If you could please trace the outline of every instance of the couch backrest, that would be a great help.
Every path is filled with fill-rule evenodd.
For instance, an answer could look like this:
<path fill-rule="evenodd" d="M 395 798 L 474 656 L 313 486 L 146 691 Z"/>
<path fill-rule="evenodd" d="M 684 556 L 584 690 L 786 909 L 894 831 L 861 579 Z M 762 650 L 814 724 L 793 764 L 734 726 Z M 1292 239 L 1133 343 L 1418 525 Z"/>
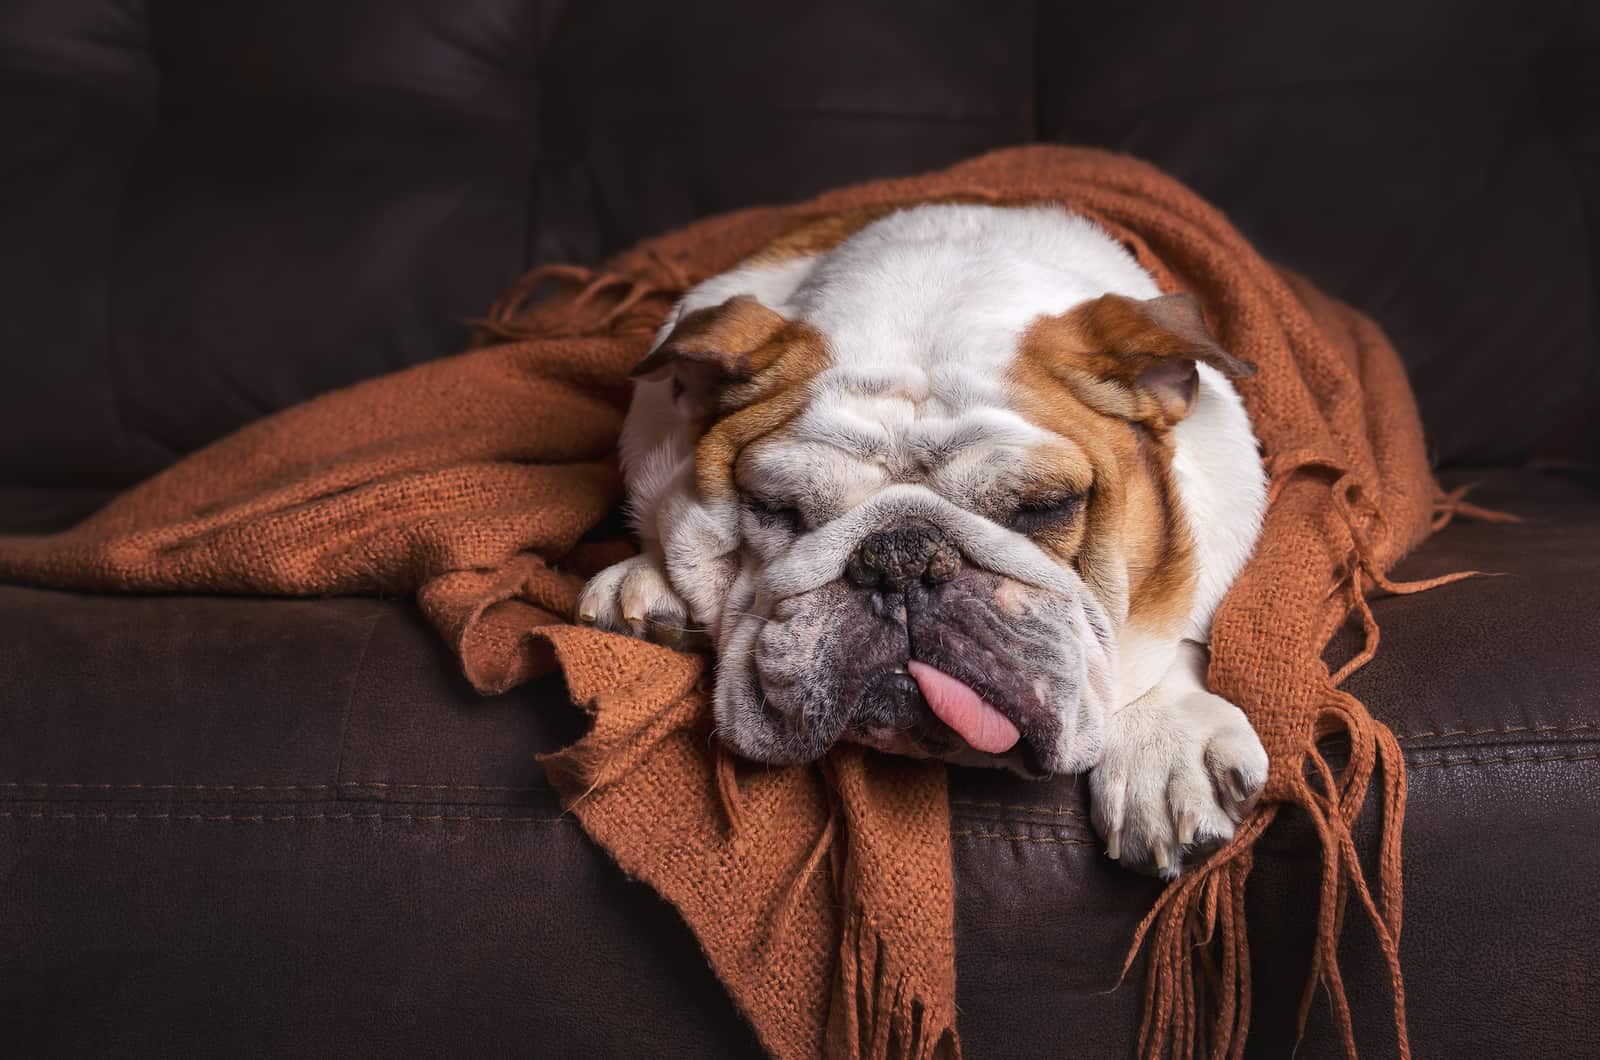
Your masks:
<path fill-rule="evenodd" d="M 808 195 L 833 184 L 936 167 L 993 147 L 1035 139 L 1106 145 L 1150 158 L 1215 200 L 1269 253 L 1377 316 L 1408 358 L 1440 462 L 1516 461 L 1539 451 L 1593 390 L 1600 215 L 1600 20 L 1579 4 L 1470 0 L 1296 4 L 1043 5 L 1019 0 L 952 0 L 890 8 L 790 0 L 781 3 L 503 0 L 10 0 L 0 25 L 0 346 L 9 373 L 0 389 L 0 483 L 124 485 L 250 419 L 332 387 L 461 348 L 472 318 L 521 270 L 545 260 L 595 261 L 637 238 L 718 210 Z"/>

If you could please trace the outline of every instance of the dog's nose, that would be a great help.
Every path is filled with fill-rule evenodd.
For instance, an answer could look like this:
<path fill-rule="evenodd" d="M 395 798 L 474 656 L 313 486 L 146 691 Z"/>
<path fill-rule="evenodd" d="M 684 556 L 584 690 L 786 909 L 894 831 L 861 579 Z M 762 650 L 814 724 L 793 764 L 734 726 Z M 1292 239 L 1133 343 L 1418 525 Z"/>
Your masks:
<path fill-rule="evenodd" d="M 937 584 L 951 580 L 958 573 L 962 563 L 961 553 L 938 528 L 926 523 L 914 523 L 876 531 L 864 538 L 852 556 L 846 572 L 851 581 L 862 587 L 901 592 L 920 582 Z"/>

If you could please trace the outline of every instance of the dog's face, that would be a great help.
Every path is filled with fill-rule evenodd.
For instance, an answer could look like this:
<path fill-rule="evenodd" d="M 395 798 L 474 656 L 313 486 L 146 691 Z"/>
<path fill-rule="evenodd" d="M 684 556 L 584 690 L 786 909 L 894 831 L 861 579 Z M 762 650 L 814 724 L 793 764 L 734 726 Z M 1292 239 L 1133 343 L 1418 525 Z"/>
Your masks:
<path fill-rule="evenodd" d="M 1002 241 L 908 239 L 902 222 L 899 237 L 869 228 L 816 262 L 806 281 L 778 310 L 747 294 L 686 312 L 639 371 L 672 387 L 674 405 L 694 436 L 693 491 L 663 505 L 656 518 L 671 580 L 712 632 L 717 649 L 716 714 L 721 735 L 746 756 L 778 764 L 814 759 L 839 739 L 955 761 L 1002 762 L 1030 775 L 1086 768 L 1098 756 L 1103 718 L 1116 705 L 1118 646 L 1130 630 L 1177 638 L 1188 615 L 1195 580 L 1188 523 L 1170 473 L 1169 432 L 1195 402 L 1197 361 L 1235 375 L 1248 368 L 1216 347 L 1192 298 L 1160 295 L 1114 243 L 1093 261 L 1121 271 L 1110 283 L 1149 297 L 1104 294 L 1106 279 L 1046 268 Z"/>

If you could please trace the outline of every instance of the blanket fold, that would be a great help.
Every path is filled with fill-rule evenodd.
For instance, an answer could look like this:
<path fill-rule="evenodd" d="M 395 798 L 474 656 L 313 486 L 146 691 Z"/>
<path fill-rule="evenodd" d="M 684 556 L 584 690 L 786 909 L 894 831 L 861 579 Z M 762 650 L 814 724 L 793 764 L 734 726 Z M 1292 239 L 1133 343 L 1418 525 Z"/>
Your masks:
<path fill-rule="evenodd" d="M 1389 581 L 1386 571 L 1428 532 L 1438 510 L 1416 410 L 1398 356 L 1372 322 L 1261 259 L 1221 214 L 1168 177 L 1133 159 L 1091 150 L 1038 146 L 996 152 L 934 174 L 851 187 L 799 204 L 718 216 L 639 245 L 597 271 L 557 265 L 532 271 L 479 324 L 486 347 L 326 395 L 252 425 L 171 467 L 64 534 L 0 540 L 0 579 L 82 590 L 414 595 L 482 692 L 502 692 L 558 665 L 593 726 L 578 744 L 544 758 L 549 776 L 590 837 L 677 907 L 767 1050 L 777 1057 L 957 1057 L 950 837 L 944 767 L 839 747 L 819 766 L 772 770 L 734 761 L 711 736 L 706 659 L 567 624 L 584 578 L 628 549 L 606 518 L 621 498 L 613 451 L 629 392 L 626 379 L 677 295 L 799 225 L 827 214 L 938 199 L 1061 203 L 1093 218 L 1130 246 L 1165 289 L 1194 292 L 1224 346 L 1261 369 L 1240 387 L 1271 471 L 1272 498 L 1260 547 L 1215 617 L 1210 685 L 1248 712 L 1272 759 L 1264 800 L 1231 843 L 1169 887 L 1138 931 L 1151 956 L 1139 1050 L 1148 1056 L 1243 1055 L 1251 991 L 1243 896 L 1254 842 L 1283 805 L 1309 815 L 1324 850 L 1316 949 L 1301 1020 L 1319 983 L 1327 990 L 1349 1053 L 1356 1047 L 1335 952 L 1350 900 L 1373 925 L 1389 968 L 1401 1055 L 1408 1055 L 1398 951 L 1404 768 L 1394 736 L 1338 684 L 1377 647 L 1367 592 L 1432 588 Z M 1375 783 L 1384 812 L 1376 881 L 1364 875 L 1350 828 Z M 1367 630 L 1367 650 L 1333 675 L 1321 659 L 1330 637 L 1352 611 Z M 1330 735 L 1349 743 L 1349 762 L 1336 773 L 1317 746 Z"/>

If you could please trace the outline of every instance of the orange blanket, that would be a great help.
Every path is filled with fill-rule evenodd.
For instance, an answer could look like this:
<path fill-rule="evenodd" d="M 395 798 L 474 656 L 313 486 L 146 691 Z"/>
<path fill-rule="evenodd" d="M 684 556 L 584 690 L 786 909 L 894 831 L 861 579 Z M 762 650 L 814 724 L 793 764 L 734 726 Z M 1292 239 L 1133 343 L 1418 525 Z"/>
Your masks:
<path fill-rule="evenodd" d="M 1370 916 L 1393 975 L 1396 1019 L 1405 1042 L 1398 946 L 1404 769 L 1393 736 L 1331 677 L 1321 655 L 1332 632 L 1355 608 L 1377 640 L 1363 593 L 1372 582 L 1396 591 L 1384 571 L 1428 532 L 1436 495 L 1412 398 L 1396 353 L 1371 322 L 1262 260 L 1218 212 L 1144 163 L 1102 152 L 1042 146 L 996 152 L 938 173 L 847 188 L 801 204 L 719 216 L 639 245 L 598 272 L 559 267 L 536 270 L 483 323 L 501 344 L 345 389 L 259 422 L 168 469 L 66 534 L 0 541 L 0 578 L 88 590 L 414 594 L 481 691 L 501 691 L 559 664 L 574 698 L 594 715 L 592 732 L 545 763 L 571 811 L 623 868 L 669 898 L 694 930 L 712 965 L 774 1056 L 924 1057 L 957 1055 L 951 868 L 944 767 L 840 748 L 816 768 L 746 769 L 710 741 L 704 660 L 566 623 L 585 576 L 627 545 L 586 537 L 620 498 L 613 449 L 628 391 L 625 379 L 677 294 L 803 222 L 844 209 L 944 198 L 1064 202 L 1128 242 L 1166 288 L 1195 292 L 1225 346 L 1261 369 L 1240 387 L 1269 460 L 1273 495 L 1260 548 L 1216 617 L 1210 684 L 1249 713 L 1272 758 L 1265 800 L 1230 845 L 1170 886 L 1139 932 L 1152 954 L 1142 1052 L 1240 1054 L 1248 1024 L 1249 983 L 1242 896 L 1253 844 L 1282 804 L 1307 810 L 1325 846 L 1318 946 L 1308 990 L 1325 983 L 1347 1037 L 1350 1025 L 1334 954 L 1348 897 Z M 1368 887 L 1349 828 L 1376 774 L 1382 777 L 1381 887 Z M 1349 736 L 1349 764 L 1334 776 L 1313 742 L 1335 732 Z M 557 296 L 534 300 L 554 280 Z"/>

